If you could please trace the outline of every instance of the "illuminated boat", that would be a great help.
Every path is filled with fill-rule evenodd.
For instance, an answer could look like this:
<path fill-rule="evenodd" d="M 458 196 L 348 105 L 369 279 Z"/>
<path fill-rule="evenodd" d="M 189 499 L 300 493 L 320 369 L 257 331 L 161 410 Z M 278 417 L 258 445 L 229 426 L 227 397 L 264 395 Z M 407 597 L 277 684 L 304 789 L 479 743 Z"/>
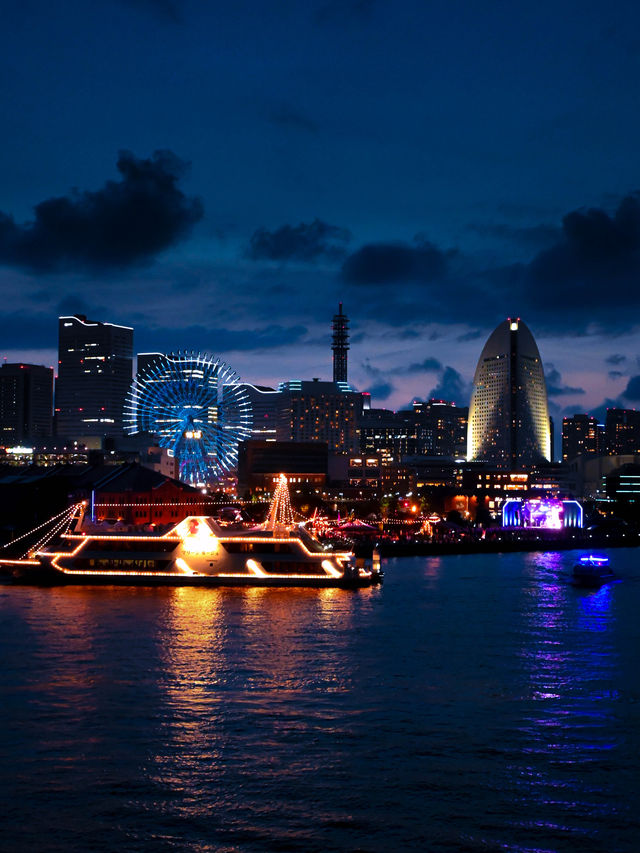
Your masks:
<path fill-rule="evenodd" d="M 575 586 L 590 587 L 599 587 L 616 579 L 616 576 L 609 566 L 609 557 L 590 554 L 580 557 L 573 569 L 573 582 Z"/>
<path fill-rule="evenodd" d="M 226 528 L 209 516 L 189 516 L 163 534 L 101 532 L 96 534 L 84 522 L 84 507 L 77 504 L 75 516 L 67 514 L 68 524 L 64 532 L 58 532 L 44 544 L 32 548 L 22 559 L 0 559 L 1 567 L 18 582 L 33 583 L 172 585 L 353 587 L 368 586 L 380 580 L 368 569 L 356 565 L 352 552 L 329 552 L 301 525 L 296 525 L 284 496 L 285 480 L 280 485 L 266 522 L 256 528 L 235 530 Z"/>

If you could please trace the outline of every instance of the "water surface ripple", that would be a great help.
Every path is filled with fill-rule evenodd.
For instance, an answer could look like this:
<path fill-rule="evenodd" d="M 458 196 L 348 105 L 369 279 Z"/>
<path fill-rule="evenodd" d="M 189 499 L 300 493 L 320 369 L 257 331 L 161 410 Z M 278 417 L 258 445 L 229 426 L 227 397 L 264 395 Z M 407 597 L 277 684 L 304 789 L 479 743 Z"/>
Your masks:
<path fill-rule="evenodd" d="M 634 853 L 640 849 L 640 667 L 640 569 L 634 549 L 610 554 L 622 581 L 593 593 L 576 590 L 567 583 L 575 554 L 547 553 L 400 559 L 387 562 L 384 587 L 363 591 L 79 588 L 0 588 L 1 724 L 0 850 L 5 851 L 167 851 L 486 851 Z"/>

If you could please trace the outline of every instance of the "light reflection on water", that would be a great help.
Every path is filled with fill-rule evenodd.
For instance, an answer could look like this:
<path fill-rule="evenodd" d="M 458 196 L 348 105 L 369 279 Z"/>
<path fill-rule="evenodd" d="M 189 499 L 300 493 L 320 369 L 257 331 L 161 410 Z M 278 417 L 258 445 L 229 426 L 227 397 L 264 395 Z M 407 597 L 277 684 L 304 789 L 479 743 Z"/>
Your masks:
<path fill-rule="evenodd" d="M 633 803 L 639 723 L 640 676 L 632 662 L 640 584 L 622 582 L 587 595 L 569 585 L 573 554 L 510 555 L 388 560 L 384 587 L 355 593 L 337 590 L 247 590 L 0 589 L 0 649 L 4 663 L 2 753 L 9 759 L 1 793 L 10 849 L 64 850 L 117 849 L 142 851 L 411 850 L 634 851 L 640 827 Z M 615 554 L 621 574 L 636 561 L 634 551 Z"/>

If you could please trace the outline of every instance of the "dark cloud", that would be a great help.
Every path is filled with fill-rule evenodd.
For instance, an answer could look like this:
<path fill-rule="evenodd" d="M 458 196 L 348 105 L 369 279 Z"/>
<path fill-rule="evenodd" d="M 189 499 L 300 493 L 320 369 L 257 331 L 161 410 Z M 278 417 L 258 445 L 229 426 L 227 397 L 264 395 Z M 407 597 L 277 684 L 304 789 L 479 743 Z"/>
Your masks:
<path fill-rule="evenodd" d="M 595 323 L 610 329 L 628 327 L 634 323 L 634 312 L 640 305 L 640 289 L 636 286 L 640 275 L 640 194 L 633 193 L 623 198 L 613 216 L 598 208 L 574 211 L 564 217 L 561 238 L 553 247 L 540 253 L 526 269 L 522 292 L 528 296 L 536 313 L 544 312 L 556 325 L 566 327 L 568 315 L 573 319 L 574 328 L 579 323 Z M 620 309 L 620 299 L 610 299 L 610 293 L 625 294 L 625 311 Z"/>
<path fill-rule="evenodd" d="M 589 412 L 589 414 L 596 418 L 599 423 L 604 423 L 606 419 L 606 413 L 609 408 L 625 408 L 625 403 L 619 398 L 614 399 L 610 398 L 606 398 L 600 405 L 593 408 Z M 569 410 L 565 414 L 570 415 Z"/>
<path fill-rule="evenodd" d="M 634 401 L 640 400 L 640 376 L 634 376 L 629 381 L 626 388 L 623 393 L 623 395 L 627 400 Z"/>
<path fill-rule="evenodd" d="M 453 367 L 446 366 L 438 383 L 428 394 L 428 398 L 442 399 L 454 402 L 458 405 L 464 406 L 468 406 L 471 393 L 471 383 L 467 382 Z"/>
<path fill-rule="evenodd" d="M 399 368 L 398 370 L 405 373 L 438 372 L 442 370 L 443 366 L 441 362 L 434 358 L 429 357 L 418 363 L 414 363 L 405 368 Z"/>
<path fill-rule="evenodd" d="M 269 118 L 272 123 L 283 127 L 313 133 L 317 133 L 319 128 L 316 122 L 302 112 L 287 104 L 280 104 L 271 114 Z"/>
<path fill-rule="evenodd" d="M 560 373 L 552 364 L 548 364 L 545 370 L 545 376 L 547 388 L 547 392 L 549 396 L 562 396 L 576 394 L 585 394 L 585 389 L 578 387 L 573 387 L 563 384 L 562 378 Z"/>
<path fill-rule="evenodd" d="M 375 407 L 375 400 L 386 400 L 392 395 L 395 390 L 394 385 L 388 380 L 388 371 L 384 371 L 373 365 L 367 359 L 361 364 L 363 371 L 372 379 L 372 384 L 367 386 L 364 390 L 371 394 L 372 402 Z"/>
<path fill-rule="evenodd" d="M 211 328 L 201 325 L 192 325 L 181 328 L 146 328 L 136 329 L 136 347 L 138 351 L 176 351 L 187 346 L 191 349 L 209 352 L 224 358 L 224 354 L 231 351 L 239 351 L 246 352 L 273 349 L 300 342 L 307 332 L 306 327 L 299 325 L 288 327 L 273 325 L 260 328 L 239 329 Z"/>
<path fill-rule="evenodd" d="M 365 389 L 371 396 L 374 407 L 377 400 L 383 401 L 389 398 L 395 390 L 393 384 L 383 381 L 369 386 Z"/>
<path fill-rule="evenodd" d="M 627 360 L 626 356 L 618 353 L 614 353 L 605 359 L 605 363 L 617 366 L 621 364 Z"/>
<path fill-rule="evenodd" d="M 90 271 L 96 273 L 125 268 L 151 261 L 156 255 L 186 235 L 204 213 L 199 199 L 186 197 L 176 184 L 186 169 L 186 164 L 169 151 L 157 151 L 150 159 L 138 159 L 131 152 L 121 151 L 116 164 L 122 179 L 107 182 L 102 189 L 95 191 L 73 191 L 69 196 L 48 199 L 35 206 L 35 221 L 22 225 L 16 224 L 10 216 L 0 213 L 0 263 L 36 272 Z"/>
<path fill-rule="evenodd" d="M 350 240 L 350 232 L 346 229 L 316 219 L 309 223 L 301 223 L 297 226 L 285 225 L 273 231 L 262 228 L 255 231 L 251 238 L 248 255 L 252 260 L 289 261 L 315 262 L 322 259 L 336 260 L 344 256 L 346 243 Z"/>
<path fill-rule="evenodd" d="M 1 356 L 8 350 L 47 349 L 54 349 L 57 345 L 57 320 L 48 314 L 37 314 L 20 312 L 0 314 L 0 329 L 2 329 L 1 343 L 2 347 Z"/>
<path fill-rule="evenodd" d="M 447 254 L 426 241 L 416 246 L 403 243 L 374 243 L 363 246 L 347 258 L 343 264 L 342 273 L 344 280 L 350 284 L 365 285 L 382 285 L 409 282 L 430 282 L 445 277 L 447 270 Z"/>
<path fill-rule="evenodd" d="M 561 234 L 559 227 L 544 223 L 527 227 L 521 227 L 504 224 L 491 224 L 473 223 L 468 226 L 468 230 L 484 237 L 514 243 L 526 249 L 533 249 L 538 250 L 549 247 L 559 240 Z"/>
<path fill-rule="evenodd" d="M 561 333 L 576 336 L 596 331 L 608 334 L 617 334 L 639 323 L 640 295 L 640 194 L 632 193 L 621 201 L 615 213 L 610 215 L 602 209 L 575 211 L 564 217 L 559 237 L 551 248 L 538 252 L 530 262 L 482 268 L 479 259 L 425 243 L 414 246 L 405 243 L 379 242 L 363 246 L 345 260 L 342 271 L 343 279 L 352 285 L 372 285 L 361 308 L 368 316 L 383 317 L 390 326 L 403 326 L 408 317 L 445 324 L 460 323 L 461 317 L 472 318 L 475 325 L 491 327 L 508 313 L 525 319 L 536 335 Z M 624 294 L 624 310 L 619 299 L 609 298 L 610 293 Z"/>
<path fill-rule="evenodd" d="M 615 370 L 607 372 L 610 379 L 615 380 L 621 378 L 624 374 L 623 372 L 616 370 Z"/>
<path fill-rule="evenodd" d="M 476 329 L 476 331 L 470 331 L 459 336 L 455 339 L 459 342 L 467 342 L 476 340 L 485 336 L 487 333 Z"/>

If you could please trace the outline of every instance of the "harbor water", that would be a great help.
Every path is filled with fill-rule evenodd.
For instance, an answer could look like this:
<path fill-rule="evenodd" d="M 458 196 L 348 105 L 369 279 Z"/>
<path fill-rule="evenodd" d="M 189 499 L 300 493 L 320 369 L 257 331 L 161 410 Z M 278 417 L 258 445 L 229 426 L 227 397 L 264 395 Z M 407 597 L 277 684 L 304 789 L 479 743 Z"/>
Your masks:
<path fill-rule="evenodd" d="M 640 570 L 636 549 L 609 552 L 620 581 L 595 591 L 578 590 L 569 584 L 574 552 L 405 558 L 385 561 L 385 585 L 365 590 L 25 587 L 0 586 L 0 756 L 0 851 L 150 851 L 497 851 L 635 853 L 640 849 Z"/>

